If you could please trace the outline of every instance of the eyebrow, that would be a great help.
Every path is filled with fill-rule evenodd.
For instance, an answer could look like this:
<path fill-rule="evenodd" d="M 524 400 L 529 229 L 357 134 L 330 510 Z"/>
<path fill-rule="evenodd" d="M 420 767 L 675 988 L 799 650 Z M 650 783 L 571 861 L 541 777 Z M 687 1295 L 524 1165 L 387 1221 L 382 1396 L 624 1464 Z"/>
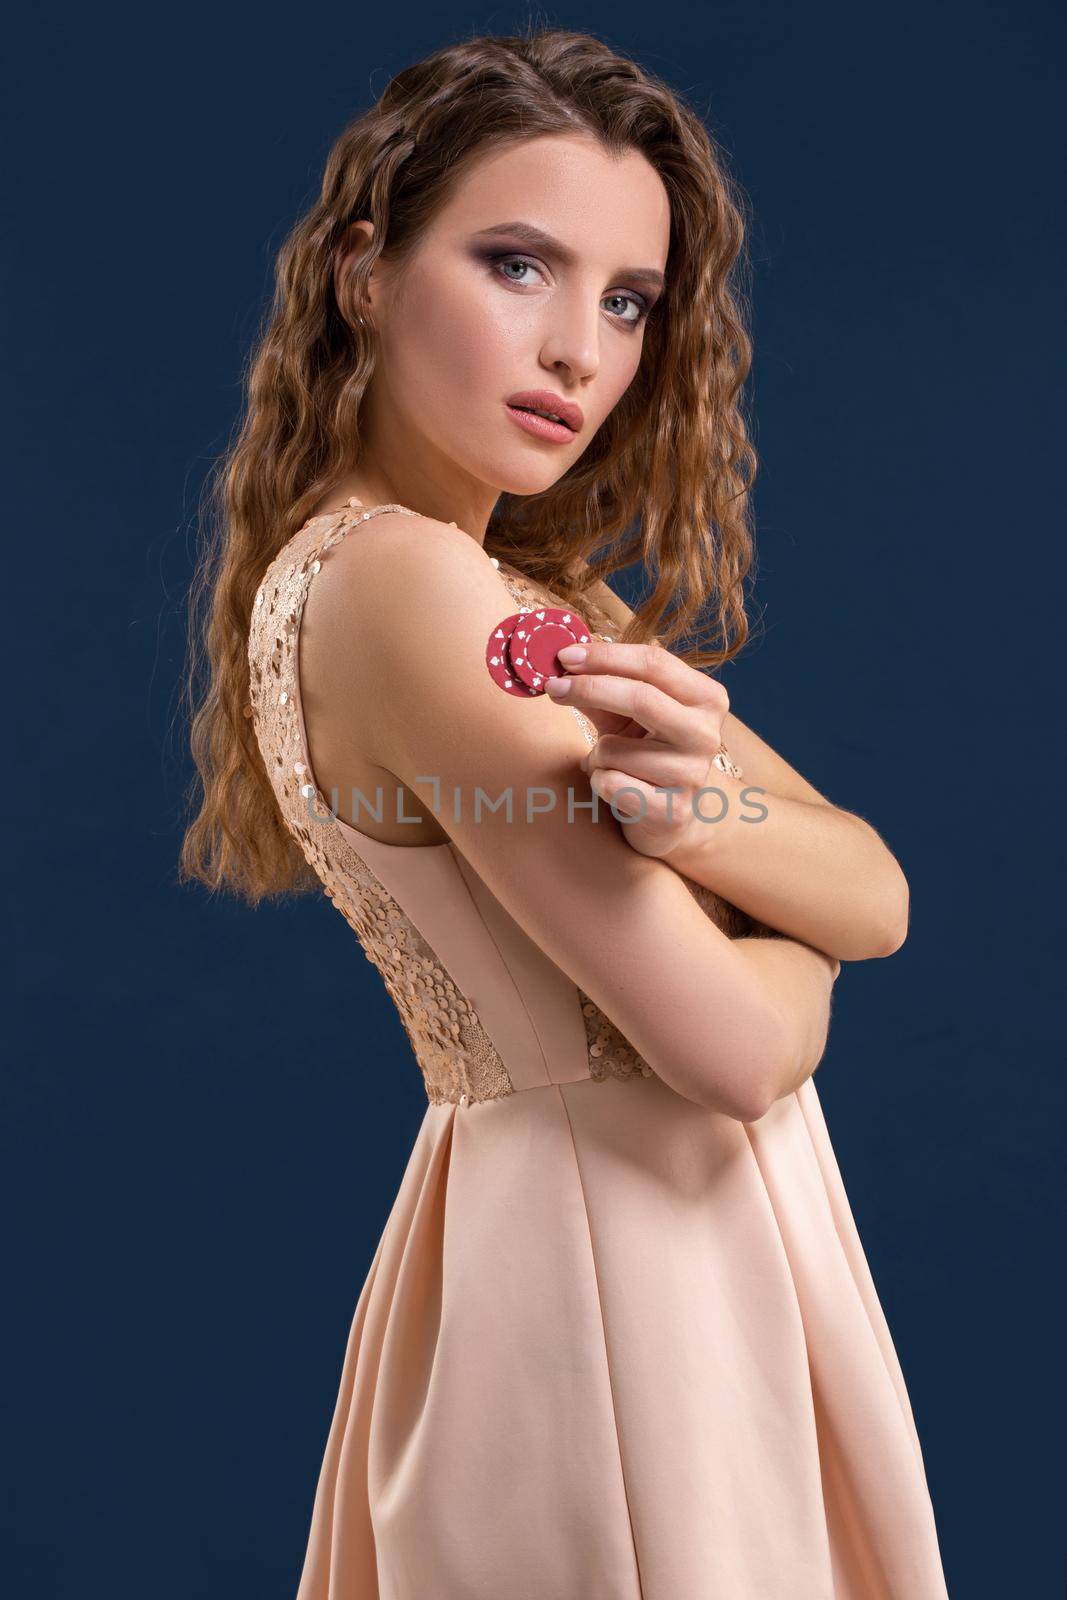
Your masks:
<path fill-rule="evenodd" d="M 565 264 L 572 266 L 577 262 L 577 255 L 571 248 L 536 226 L 526 221 L 518 220 L 493 225 L 477 232 L 474 237 L 481 238 L 493 235 L 506 234 L 520 238 L 548 254 L 553 254 Z M 662 291 L 665 286 L 665 275 L 657 269 L 645 267 L 620 268 L 620 275 L 639 282 L 651 289 Z"/>

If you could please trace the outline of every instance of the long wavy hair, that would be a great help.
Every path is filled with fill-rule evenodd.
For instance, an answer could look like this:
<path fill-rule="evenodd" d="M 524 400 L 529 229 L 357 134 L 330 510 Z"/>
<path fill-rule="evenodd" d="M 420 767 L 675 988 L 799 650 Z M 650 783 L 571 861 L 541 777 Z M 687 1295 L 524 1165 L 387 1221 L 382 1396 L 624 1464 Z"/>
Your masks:
<path fill-rule="evenodd" d="M 247 647 L 253 597 L 272 558 L 359 458 L 361 402 L 377 360 L 373 331 L 361 319 L 370 271 L 379 255 L 401 268 L 471 162 L 502 143 L 570 131 L 593 135 L 608 153 L 641 152 L 658 173 L 670 197 L 669 285 L 649 316 L 639 371 L 580 459 L 549 490 L 527 497 L 500 495 L 483 546 L 579 608 L 593 583 L 641 559 L 652 588 L 620 639 L 659 639 L 697 667 L 714 669 L 740 651 L 749 634 L 743 585 L 754 560 L 749 498 L 757 461 L 745 425 L 742 390 L 752 362 L 746 319 L 745 201 L 701 119 L 668 86 L 594 37 L 562 29 L 534 29 L 521 37 L 479 37 L 447 46 L 396 74 L 377 103 L 343 129 L 328 155 L 319 197 L 292 229 L 277 256 L 274 296 L 245 369 L 246 401 L 233 442 L 208 477 L 200 514 L 208 528 L 190 590 L 187 694 L 191 749 L 200 784 L 179 859 L 180 880 L 232 891 L 249 902 L 320 886 L 280 816 L 250 719 Z M 335 292 L 334 265 L 347 227 L 361 217 L 374 222 L 373 243 Z"/>

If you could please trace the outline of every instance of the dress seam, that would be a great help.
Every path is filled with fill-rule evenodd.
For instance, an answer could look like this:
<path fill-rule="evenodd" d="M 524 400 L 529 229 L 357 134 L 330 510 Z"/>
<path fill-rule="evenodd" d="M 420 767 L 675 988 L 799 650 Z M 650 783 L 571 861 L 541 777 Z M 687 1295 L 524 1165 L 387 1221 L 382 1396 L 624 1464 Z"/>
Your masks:
<path fill-rule="evenodd" d="M 603 1303 L 595 1252 L 592 1241 L 592 1229 L 587 1198 L 570 1113 L 563 1090 L 564 1085 L 556 1084 L 571 1141 L 579 1187 L 586 1221 L 594 1281 L 596 1285 L 604 1352 L 624 1497 L 630 1529 L 638 1587 L 638 1600 L 643 1600 L 644 1590 L 634 1528 L 622 1448 L 618 1427 L 618 1415 L 610 1362 Z"/>

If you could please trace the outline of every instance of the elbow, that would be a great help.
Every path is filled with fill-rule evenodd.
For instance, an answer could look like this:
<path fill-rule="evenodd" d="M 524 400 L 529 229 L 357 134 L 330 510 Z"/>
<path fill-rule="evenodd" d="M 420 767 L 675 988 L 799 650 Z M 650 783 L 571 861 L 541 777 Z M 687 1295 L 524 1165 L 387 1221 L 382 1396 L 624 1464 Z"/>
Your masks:
<path fill-rule="evenodd" d="M 890 907 L 884 922 L 878 953 L 882 957 L 890 956 L 900 949 L 906 940 L 909 928 L 910 906 L 910 891 L 907 881 L 901 876 L 900 885 L 897 892 L 891 901 Z"/>
<path fill-rule="evenodd" d="M 906 940 L 909 926 L 910 900 L 907 882 L 902 878 L 887 892 L 881 906 L 869 908 L 864 926 L 849 931 L 849 936 L 836 940 L 832 953 L 840 960 L 859 962 L 891 956 L 898 951 Z"/>
<path fill-rule="evenodd" d="M 713 1111 L 742 1123 L 757 1122 L 770 1108 L 774 1098 L 760 1093 L 754 1081 L 738 1086 L 719 1084 L 712 1091 L 705 1086 L 685 1096 L 704 1109 Z"/>
<path fill-rule="evenodd" d="M 782 1019 L 768 1011 L 758 1025 L 752 1028 L 747 1047 L 743 1052 L 735 1052 L 729 1062 L 723 1062 L 709 1075 L 707 1062 L 689 1079 L 700 1087 L 688 1096 L 701 1105 L 743 1123 L 756 1122 L 766 1114 L 780 1094 L 780 1085 L 786 1074 L 785 1062 L 788 1052 L 788 1044 Z"/>
<path fill-rule="evenodd" d="M 753 1080 L 735 1100 L 728 1113 L 737 1121 L 745 1123 L 753 1123 L 759 1121 L 769 1111 L 778 1096 L 768 1091 L 760 1088 L 760 1080 Z"/>
<path fill-rule="evenodd" d="M 729 1115 L 744 1123 L 756 1123 L 768 1113 L 778 1100 L 798 1087 L 814 1068 L 825 1047 L 826 1033 L 813 1061 L 810 1042 L 796 1038 L 796 1030 L 777 1009 L 767 1012 L 758 1043 L 745 1063 L 745 1070 L 735 1075 Z"/>
<path fill-rule="evenodd" d="M 780 1029 L 777 1036 L 753 1063 L 738 1099 L 737 1119 L 747 1123 L 757 1122 L 767 1113 L 784 1092 L 783 1086 L 791 1082 L 795 1075 L 795 1066 L 788 1058 L 788 1044 L 784 1029 Z"/>
<path fill-rule="evenodd" d="M 877 848 L 877 860 L 862 874 L 857 891 L 862 897 L 862 917 L 858 901 L 854 903 L 855 917 L 849 919 L 849 937 L 839 937 L 838 943 L 844 948 L 835 948 L 833 953 L 843 960 L 858 961 L 887 957 L 899 950 L 907 938 L 910 912 L 910 888 L 903 869 L 870 824 L 857 816 L 856 821 Z"/>

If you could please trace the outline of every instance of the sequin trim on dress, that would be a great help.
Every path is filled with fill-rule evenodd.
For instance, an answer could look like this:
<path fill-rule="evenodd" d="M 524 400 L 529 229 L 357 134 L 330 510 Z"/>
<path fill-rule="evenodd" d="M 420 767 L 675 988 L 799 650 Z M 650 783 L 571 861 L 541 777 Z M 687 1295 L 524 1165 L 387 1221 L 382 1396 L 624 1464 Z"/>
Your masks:
<path fill-rule="evenodd" d="M 409 509 L 391 505 L 343 517 L 324 533 L 321 519 L 314 519 L 285 546 L 268 569 L 255 600 L 249 638 L 250 695 L 255 733 L 286 826 L 324 886 L 325 892 L 355 932 L 366 955 L 381 976 L 412 1045 L 430 1103 L 468 1104 L 513 1094 L 511 1077 L 471 1004 L 450 977 L 430 945 L 338 827 L 336 816 L 312 778 L 295 699 L 299 627 L 310 584 L 328 552 L 359 522 L 375 512 Z"/>

